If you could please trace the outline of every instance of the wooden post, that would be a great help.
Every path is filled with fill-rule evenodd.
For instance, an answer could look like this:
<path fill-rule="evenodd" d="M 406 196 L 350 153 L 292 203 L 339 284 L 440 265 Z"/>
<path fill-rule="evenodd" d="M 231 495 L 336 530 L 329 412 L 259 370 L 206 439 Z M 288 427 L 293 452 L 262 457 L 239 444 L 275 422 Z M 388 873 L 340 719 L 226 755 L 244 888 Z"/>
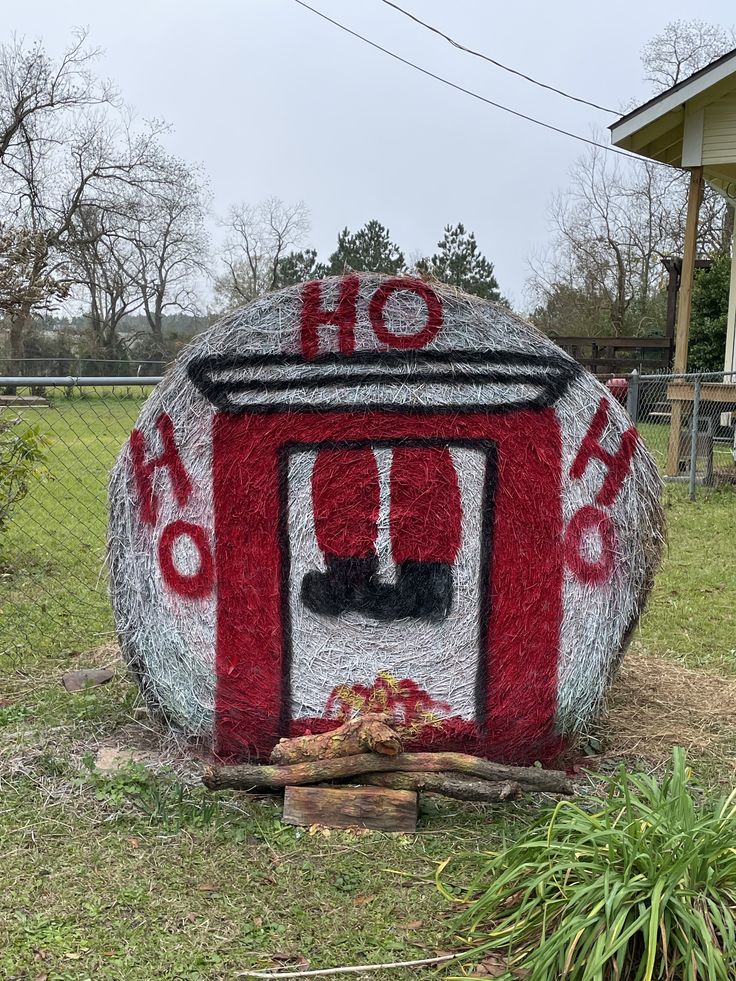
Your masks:
<path fill-rule="evenodd" d="M 682 265 L 682 258 L 672 257 L 664 257 L 662 262 L 668 274 L 668 280 L 667 303 L 665 336 L 670 343 L 670 349 L 668 359 L 668 370 L 672 369 L 674 361 L 674 347 L 677 310 L 677 299 L 679 290 Z"/>
<path fill-rule="evenodd" d="M 678 304 L 675 344 L 674 370 L 677 374 L 686 372 L 687 364 L 693 283 L 697 248 L 698 217 L 703 189 L 703 166 L 692 168 L 689 188 L 684 247 L 682 270 Z M 684 404 L 680 401 L 673 401 L 666 468 L 667 476 L 677 476 L 679 469 L 680 443 Z"/>

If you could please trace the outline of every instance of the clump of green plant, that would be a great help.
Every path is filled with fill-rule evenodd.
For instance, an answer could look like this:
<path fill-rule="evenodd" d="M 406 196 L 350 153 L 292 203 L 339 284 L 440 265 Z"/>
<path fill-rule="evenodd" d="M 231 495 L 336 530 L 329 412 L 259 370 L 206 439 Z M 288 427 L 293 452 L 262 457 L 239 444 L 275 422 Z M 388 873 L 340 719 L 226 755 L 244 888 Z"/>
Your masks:
<path fill-rule="evenodd" d="M 122 812 L 128 808 L 142 816 L 148 824 L 164 826 L 174 830 L 186 827 L 206 827 L 218 821 L 222 815 L 219 801 L 198 788 L 185 787 L 169 773 L 155 773 L 139 762 L 128 761 L 111 774 L 98 771 L 90 753 L 82 761 L 87 774 L 81 780 L 94 788 L 96 798 Z"/>
<path fill-rule="evenodd" d="M 28 706 L 20 704 L 11 703 L 6 705 L 0 705 L 0 728 L 8 727 L 16 725 L 20 723 L 33 714 L 32 709 Z"/>
<path fill-rule="evenodd" d="M 0 419 L 0 533 L 9 519 L 13 508 L 27 494 L 30 480 L 41 473 L 46 441 L 38 426 L 23 427 L 19 418 Z"/>
<path fill-rule="evenodd" d="M 451 859 L 439 866 L 438 883 L 445 894 L 468 903 L 456 925 L 472 948 L 469 957 L 480 962 L 487 957 L 506 965 L 505 978 L 523 977 L 536 981 L 564 978 L 573 981 L 676 981 L 733 981 L 736 972 L 736 792 L 714 803 L 692 786 L 683 750 L 677 749 L 662 783 L 648 775 L 628 775 L 623 767 L 605 780 L 608 791 L 600 809 L 565 800 L 534 822 L 515 843 L 501 852 L 477 856 L 481 866 L 465 890 L 451 890 L 446 882 Z"/>

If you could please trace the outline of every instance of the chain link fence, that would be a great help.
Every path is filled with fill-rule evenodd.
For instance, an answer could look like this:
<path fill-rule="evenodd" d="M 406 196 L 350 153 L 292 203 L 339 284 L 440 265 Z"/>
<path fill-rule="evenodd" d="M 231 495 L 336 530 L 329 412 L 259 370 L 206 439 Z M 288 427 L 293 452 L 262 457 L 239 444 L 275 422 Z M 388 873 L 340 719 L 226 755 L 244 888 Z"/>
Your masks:
<path fill-rule="evenodd" d="M 106 488 L 109 469 L 133 427 L 145 399 L 160 378 L 152 376 L 129 378 L 61 378 L 0 376 L 0 474 L 16 465 L 1 437 L 3 433 L 40 440 L 41 457 L 24 477 L 26 487 L 3 524 L 0 506 L 0 657 L 22 667 L 25 652 L 56 653 L 86 650 L 115 639 L 105 575 Z M 635 371 L 627 377 L 607 380 L 609 391 L 626 406 L 665 475 L 688 486 L 691 495 L 725 483 L 736 485 L 736 465 L 734 461 L 734 424 L 736 420 L 736 375 L 637 375 Z"/>
<path fill-rule="evenodd" d="M 44 653 L 85 650 L 115 639 L 105 573 L 106 503 L 108 472 L 134 425 L 144 401 L 160 378 L 59 378 L 0 376 L 0 473 L 15 470 L 15 491 L 6 483 L 4 490 L 18 497 L 0 531 L 0 658 L 22 668 L 24 652 Z M 42 458 L 29 469 L 23 451 L 17 452 L 18 440 L 25 436 L 38 443 Z"/>
<path fill-rule="evenodd" d="M 163 357 L 152 359 L 138 359 L 131 357 L 116 359 L 61 355 L 53 356 L 26 357 L 21 359 L 0 356 L 0 377 L 16 376 L 53 378 L 70 377 L 80 378 L 157 376 L 163 374 L 167 366 L 167 359 Z"/>
<path fill-rule="evenodd" d="M 686 483 L 693 500 L 699 487 L 736 486 L 736 373 L 669 374 L 641 375 L 634 371 L 625 379 L 608 381 L 608 386 L 626 406 L 642 437 L 654 455 L 666 480 Z"/>

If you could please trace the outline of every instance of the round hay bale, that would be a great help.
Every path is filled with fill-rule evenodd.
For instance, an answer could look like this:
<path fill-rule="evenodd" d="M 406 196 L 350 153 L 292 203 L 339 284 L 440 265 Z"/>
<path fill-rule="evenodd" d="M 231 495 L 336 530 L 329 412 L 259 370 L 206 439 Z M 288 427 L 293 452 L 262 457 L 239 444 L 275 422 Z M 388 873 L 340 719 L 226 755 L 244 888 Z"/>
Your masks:
<path fill-rule="evenodd" d="M 404 277 L 349 275 L 284 289 L 231 314 L 190 344 L 147 401 L 110 481 L 109 558 L 112 602 L 123 653 L 149 705 L 187 735 L 206 738 L 222 758 L 265 757 L 280 736 L 328 730 L 358 712 L 394 711 L 415 747 L 456 749 L 519 762 L 550 759 L 600 711 L 611 675 L 646 601 L 661 551 L 663 521 L 658 470 L 625 413 L 601 384 L 537 330 L 507 310 L 437 283 Z"/>

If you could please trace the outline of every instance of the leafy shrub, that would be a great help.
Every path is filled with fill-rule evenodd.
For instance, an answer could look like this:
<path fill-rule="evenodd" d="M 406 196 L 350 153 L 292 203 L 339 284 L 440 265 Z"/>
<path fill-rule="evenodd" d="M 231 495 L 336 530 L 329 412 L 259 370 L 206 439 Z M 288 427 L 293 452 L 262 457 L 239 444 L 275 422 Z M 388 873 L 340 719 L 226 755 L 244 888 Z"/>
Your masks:
<path fill-rule="evenodd" d="M 601 809 L 589 809 L 573 801 L 563 801 L 531 825 L 515 843 L 500 853 L 475 856 L 481 867 L 462 896 L 468 905 L 456 923 L 472 946 L 472 959 L 506 963 L 506 978 L 524 977 L 534 981 L 568 978 L 572 981 L 649 981 L 653 979 L 730 981 L 736 976 L 736 794 L 714 803 L 688 786 L 690 778 L 683 751 L 677 749 L 661 786 L 652 776 L 627 774 L 623 768 L 607 779 L 607 795 Z M 438 873 L 439 888 L 451 896 L 445 881 L 447 862 Z"/>
<path fill-rule="evenodd" d="M 0 533 L 6 524 L 14 507 L 27 493 L 30 480 L 40 474 L 46 441 L 38 426 L 24 427 L 20 418 L 0 419 Z"/>

